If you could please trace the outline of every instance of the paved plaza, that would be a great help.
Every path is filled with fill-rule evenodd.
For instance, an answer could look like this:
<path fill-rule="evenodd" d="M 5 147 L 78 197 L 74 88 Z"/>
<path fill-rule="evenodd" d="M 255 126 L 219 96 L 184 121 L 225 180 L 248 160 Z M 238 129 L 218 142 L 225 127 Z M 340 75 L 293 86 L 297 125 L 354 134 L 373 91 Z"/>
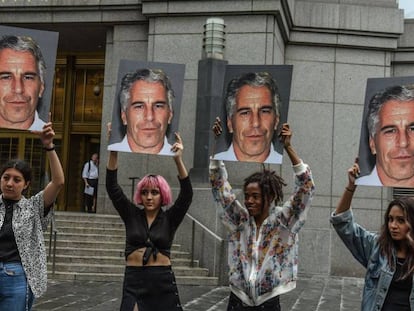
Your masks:
<path fill-rule="evenodd" d="M 361 295 L 363 284 L 363 279 L 357 278 L 340 278 L 321 276 L 314 276 L 310 277 L 300 277 L 296 289 L 281 296 L 281 305 L 282 311 L 355 311 L 360 310 Z M 50 280 L 47 293 L 36 301 L 33 311 L 50 311 L 54 310 L 65 311 L 115 311 L 119 310 L 122 287 L 122 282 L 63 281 Z M 197 286 L 179 285 L 179 292 L 184 311 L 225 311 L 229 292 L 228 287 Z"/>

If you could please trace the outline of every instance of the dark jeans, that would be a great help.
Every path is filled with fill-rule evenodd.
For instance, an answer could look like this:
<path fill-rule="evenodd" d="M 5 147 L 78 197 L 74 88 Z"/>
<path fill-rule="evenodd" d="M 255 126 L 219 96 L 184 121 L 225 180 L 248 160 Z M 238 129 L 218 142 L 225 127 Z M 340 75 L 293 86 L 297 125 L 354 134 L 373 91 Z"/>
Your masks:
<path fill-rule="evenodd" d="M 93 206 L 96 201 L 97 195 L 98 179 L 87 179 L 88 183 L 91 187 L 94 187 L 94 191 L 93 196 L 86 194 L 84 194 L 84 203 L 86 211 L 89 212 L 96 212 L 96 210 L 94 211 Z M 96 209 L 96 205 L 95 208 Z"/>
<path fill-rule="evenodd" d="M 277 296 L 273 298 L 268 300 L 262 304 L 258 306 L 249 306 L 243 303 L 236 295 L 231 292 L 229 299 L 227 310 L 228 311 L 281 311 L 280 307 L 279 296 Z"/>

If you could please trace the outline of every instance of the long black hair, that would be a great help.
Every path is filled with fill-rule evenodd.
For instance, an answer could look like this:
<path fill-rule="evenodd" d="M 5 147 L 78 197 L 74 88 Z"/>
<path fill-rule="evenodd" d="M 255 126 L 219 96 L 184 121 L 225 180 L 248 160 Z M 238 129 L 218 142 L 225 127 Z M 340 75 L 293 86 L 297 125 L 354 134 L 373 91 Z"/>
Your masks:
<path fill-rule="evenodd" d="M 414 224 L 414 197 L 408 197 L 404 196 L 395 199 L 390 202 L 384 216 L 384 222 L 381 228 L 381 232 L 378 240 L 380 247 L 381 254 L 388 259 L 388 263 L 391 268 L 395 269 L 395 261 L 393 255 L 397 246 L 395 241 L 391 237 L 388 227 L 388 219 L 391 208 L 397 206 L 401 208 L 405 217 L 405 221 L 409 228 L 406 239 L 406 245 L 407 249 L 406 254 L 406 259 L 402 267 L 402 273 L 400 279 L 405 279 L 412 276 L 414 272 L 414 234 L 413 230 Z"/>

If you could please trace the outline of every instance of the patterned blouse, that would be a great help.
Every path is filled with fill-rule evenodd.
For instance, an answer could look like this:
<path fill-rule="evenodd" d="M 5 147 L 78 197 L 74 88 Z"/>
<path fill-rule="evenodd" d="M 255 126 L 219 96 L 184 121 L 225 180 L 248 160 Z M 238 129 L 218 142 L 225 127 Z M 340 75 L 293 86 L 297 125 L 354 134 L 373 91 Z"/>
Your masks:
<path fill-rule="evenodd" d="M 259 229 L 258 236 L 254 217 L 250 217 L 247 209 L 236 197 L 227 179 L 227 173 L 223 161 L 211 160 L 210 165 L 210 179 L 214 198 L 223 208 L 221 215 L 221 220 L 229 232 L 228 258 L 229 272 L 229 281 L 232 292 L 246 304 L 250 306 L 257 306 L 276 296 L 287 292 L 295 288 L 298 268 L 298 233 L 305 222 L 307 211 L 310 206 L 315 187 L 309 166 L 302 162 L 292 167 L 295 173 L 295 188 L 293 193 L 283 206 L 271 206 L 268 216 Z"/>
<path fill-rule="evenodd" d="M 51 211 L 44 217 L 44 210 L 43 191 L 27 199 L 23 196 L 18 203 L 14 203 L 13 210 L 12 226 L 22 265 L 26 275 L 28 282 L 33 293 L 36 298 L 40 297 L 46 290 L 47 286 L 47 269 L 46 252 L 44 242 L 43 232 L 46 228 L 51 218 Z M 6 212 L 2 196 L 0 196 L 0 228 L 2 227 Z"/>

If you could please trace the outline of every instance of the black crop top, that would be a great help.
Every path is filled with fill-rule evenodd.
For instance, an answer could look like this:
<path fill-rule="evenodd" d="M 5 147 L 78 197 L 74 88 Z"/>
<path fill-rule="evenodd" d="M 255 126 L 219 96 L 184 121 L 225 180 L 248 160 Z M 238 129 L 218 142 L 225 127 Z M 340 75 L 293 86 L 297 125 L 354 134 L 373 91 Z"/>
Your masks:
<path fill-rule="evenodd" d="M 124 222 L 126 231 L 126 236 L 125 259 L 135 250 L 140 248 L 147 247 L 143 257 L 143 266 L 147 263 L 151 254 L 152 254 L 155 260 L 158 251 L 170 258 L 170 251 L 176 230 L 183 219 L 191 203 L 193 195 L 193 191 L 189 177 L 180 180 L 180 192 L 176 200 L 172 206 L 165 211 L 161 208 L 149 229 L 144 209 L 132 203 L 123 192 L 117 181 L 117 170 L 111 170 L 107 169 L 106 180 L 106 188 L 110 199 Z"/>

